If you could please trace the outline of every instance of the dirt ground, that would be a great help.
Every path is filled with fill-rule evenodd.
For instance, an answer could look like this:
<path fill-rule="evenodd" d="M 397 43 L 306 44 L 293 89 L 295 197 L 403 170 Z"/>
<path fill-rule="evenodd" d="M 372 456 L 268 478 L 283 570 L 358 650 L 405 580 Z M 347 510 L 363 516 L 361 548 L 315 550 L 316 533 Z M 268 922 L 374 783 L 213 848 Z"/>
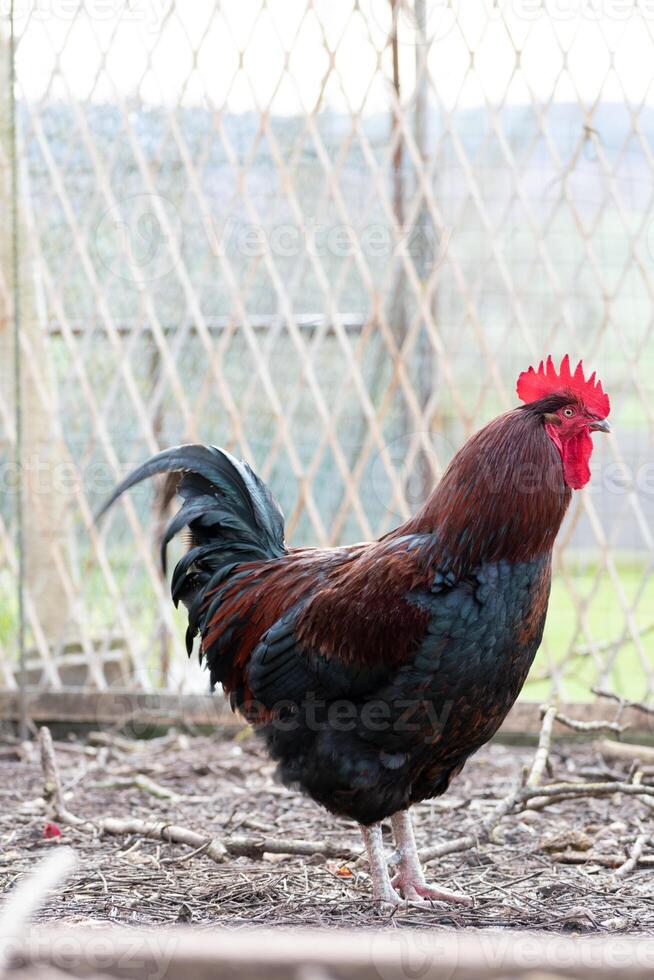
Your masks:
<path fill-rule="evenodd" d="M 433 861 L 427 869 L 429 879 L 475 897 L 472 909 L 439 905 L 381 910 L 371 901 L 365 860 L 264 854 L 261 859 L 229 858 L 220 864 L 186 846 L 132 836 L 112 836 L 61 826 L 61 837 L 47 838 L 42 774 L 37 749 L 27 756 L 14 743 L 0 743 L 0 891 L 5 892 L 51 848 L 69 843 L 81 858 L 63 891 L 40 912 L 41 920 L 91 924 L 109 921 L 127 926 L 190 922 L 198 926 L 307 925 L 337 927 L 416 927 L 459 926 L 527 928 L 584 933 L 650 933 L 654 927 L 654 848 L 648 842 L 637 868 L 617 878 L 614 869 L 625 861 L 638 836 L 649 833 L 653 814 L 638 798 L 623 794 L 565 802 L 505 818 L 500 825 L 501 842 L 480 841 L 477 847 Z M 157 818 L 218 838 L 236 834 L 324 840 L 358 851 L 362 847 L 355 823 L 333 817 L 311 802 L 275 783 L 273 769 L 256 738 L 250 734 L 195 737 L 175 733 L 147 742 L 130 742 L 108 736 L 55 743 L 68 809 L 90 821 L 107 816 Z M 478 832 L 483 818 L 516 785 L 534 750 L 493 743 L 474 756 L 445 797 L 413 808 L 419 847 Z M 591 743 L 561 741 L 550 753 L 550 775 L 563 782 L 610 772 Z M 613 778 L 627 779 L 627 764 L 612 762 L 609 769 Z"/>

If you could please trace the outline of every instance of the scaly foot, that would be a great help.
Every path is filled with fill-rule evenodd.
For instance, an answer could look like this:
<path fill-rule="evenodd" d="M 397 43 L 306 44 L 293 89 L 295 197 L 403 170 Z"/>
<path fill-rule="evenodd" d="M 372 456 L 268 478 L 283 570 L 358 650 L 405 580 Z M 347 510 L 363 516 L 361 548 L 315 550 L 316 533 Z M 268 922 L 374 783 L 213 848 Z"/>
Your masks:
<path fill-rule="evenodd" d="M 381 823 L 360 827 L 369 859 L 373 899 L 385 906 L 395 907 L 401 903 L 402 899 L 392 886 L 383 846 Z"/>
<path fill-rule="evenodd" d="M 434 901 L 471 906 L 473 902 L 472 898 L 464 894 L 427 885 L 424 879 L 420 876 L 403 875 L 400 871 L 391 881 L 393 890 L 408 902 L 418 904 Z"/>
<path fill-rule="evenodd" d="M 436 901 L 469 906 L 473 904 L 472 899 L 467 895 L 427 885 L 420 862 L 410 817 L 408 811 L 400 811 L 391 817 L 399 859 L 399 869 L 391 883 L 391 887 L 400 893 L 406 901 L 412 904 L 424 904 L 424 902 Z"/>

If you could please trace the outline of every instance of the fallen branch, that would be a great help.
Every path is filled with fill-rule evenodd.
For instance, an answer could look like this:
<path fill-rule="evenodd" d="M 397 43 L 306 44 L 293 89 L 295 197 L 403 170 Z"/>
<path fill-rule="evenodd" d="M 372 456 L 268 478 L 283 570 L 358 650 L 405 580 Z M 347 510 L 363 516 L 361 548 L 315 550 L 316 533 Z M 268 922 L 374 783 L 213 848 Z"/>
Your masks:
<path fill-rule="evenodd" d="M 117 776 L 111 779 L 96 781 L 88 784 L 91 788 L 114 789 L 121 789 L 134 787 L 158 799 L 165 800 L 179 801 L 180 795 L 156 782 L 143 773 L 138 773 L 130 776 Z"/>
<path fill-rule="evenodd" d="M 635 772 L 632 780 L 635 785 L 642 785 L 643 777 L 644 776 L 643 771 L 639 769 L 639 770 Z M 654 796 L 644 796 L 641 798 L 641 802 L 650 809 L 654 809 Z"/>
<path fill-rule="evenodd" d="M 615 875 L 616 878 L 625 876 L 635 869 L 642 857 L 645 846 L 652 840 L 648 834 L 640 834 L 637 838 L 630 852 L 629 858 L 616 870 Z"/>
<path fill-rule="evenodd" d="M 557 707 L 550 706 L 542 709 L 542 722 L 538 745 L 534 758 L 531 769 L 527 778 L 527 786 L 533 787 L 539 785 L 545 772 L 550 749 L 554 722 L 557 716 Z"/>
<path fill-rule="evenodd" d="M 590 851 L 566 850 L 559 852 L 551 852 L 550 855 L 557 863 L 580 865 L 585 864 L 593 864 L 614 869 L 618 869 L 625 865 L 624 855 L 617 855 L 597 854 Z M 645 855 L 639 858 L 639 864 L 644 867 L 654 867 L 654 855 Z"/>
<path fill-rule="evenodd" d="M 419 856 L 422 863 L 427 863 L 436 859 L 450 854 L 472 849 L 479 845 L 479 836 L 469 834 L 449 841 L 423 848 L 419 852 Z M 502 819 L 511 812 L 519 800 L 522 789 L 522 784 L 497 803 L 490 815 L 482 823 L 482 836 L 495 843 L 500 843 L 495 836 L 495 832 Z"/>
<path fill-rule="evenodd" d="M 126 753 L 133 753 L 138 747 L 138 741 L 130 740 L 114 733 L 110 733 L 103 731 L 96 731 L 88 733 L 87 740 L 92 746 L 98 746 L 111 748 Z"/>
<path fill-rule="evenodd" d="M 618 742 L 607 739 L 602 739 L 595 742 L 595 747 L 600 754 L 605 758 L 613 760 L 630 762 L 636 760 L 646 763 L 654 764 L 654 747 L 632 744 L 634 743 Z"/>
<path fill-rule="evenodd" d="M 601 720 L 591 721 L 580 721 L 569 717 L 557 711 L 556 718 L 557 722 L 575 731 L 582 733 L 586 733 L 608 731 L 620 734 L 629 728 L 629 725 L 620 723 L 616 721 Z"/>
<path fill-rule="evenodd" d="M 654 798 L 651 787 L 639 784 L 609 781 L 597 783 L 556 783 L 534 787 L 527 786 L 516 789 L 499 803 L 497 809 L 484 824 L 484 830 L 490 824 L 494 824 L 518 807 L 517 813 L 526 808 L 525 804 L 529 805 L 528 809 L 540 809 L 558 803 L 580 798 L 612 796 L 617 793 L 640 796 L 643 802 L 649 801 L 649 805 L 654 806 Z"/>
<path fill-rule="evenodd" d="M 50 731 L 47 727 L 41 726 L 38 734 L 44 783 L 43 797 L 47 806 L 51 809 L 53 817 L 65 808 L 61 783 L 55 751 Z"/>
<path fill-rule="evenodd" d="M 579 775 L 587 779 L 595 780 L 622 781 L 623 775 L 606 767 L 583 767 L 579 769 Z"/>
<path fill-rule="evenodd" d="M 323 840 L 309 840 L 267 837 L 257 838 L 244 835 L 234 835 L 223 840 L 224 846 L 231 856 L 246 856 L 252 858 L 261 858 L 265 853 L 278 854 L 290 854 L 304 856 L 322 855 L 328 858 L 340 858 L 349 859 L 359 857 L 360 851 L 338 842 L 334 843 Z"/>
<path fill-rule="evenodd" d="M 478 842 L 478 837 L 471 835 L 466 835 L 461 837 L 445 842 L 420 849 L 418 853 L 421 863 L 425 864 L 437 859 L 453 853 L 469 850 L 477 846 Z"/>
<path fill-rule="evenodd" d="M 517 802 L 526 802 L 540 797 L 547 798 L 549 804 L 569 799 L 585 797 L 599 797 L 621 793 L 629 795 L 648 796 L 654 801 L 652 794 L 652 787 L 639 784 L 609 781 L 597 783 L 555 783 L 535 788 L 526 787 L 517 792 Z"/>
<path fill-rule="evenodd" d="M 497 833 L 501 821 L 508 815 L 515 815 L 528 810 L 540 810 L 559 803 L 580 798 L 600 798 L 622 792 L 631 795 L 637 795 L 646 806 L 654 810 L 654 797 L 651 787 L 646 787 L 636 780 L 632 784 L 611 778 L 598 782 L 553 783 L 542 786 L 541 781 L 547 766 L 555 721 L 570 722 L 570 727 L 585 724 L 600 725 L 613 731 L 612 722 L 579 723 L 560 715 L 554 706 L 542 707 L 542 725 L 536 752 L 525 782 L 521 783 L 497 803 L 491 813 L 483 820 L 479 837 L 470 834 L 442 843 L 421 849 L 419 855 L 422 862 L 427 863 L 447 855 L 472 849 L 478 845 L 480 838 L 499 844 Z M 610 745 L 619 745 L 623 743 L 606 742 Z"/>
<path fill-rule="evenodd" d="M 172 843 L 183 844 L 195 849 L 201 849 L 213 862 L 222 863 L 228 851 L 220 840 L 209 838 L 188 828 L 158 820 L 146 821 L 136 818 L 121 818 L 109 817 L 91 821 L 75 817 L 72 822 L 63 818 L 62 822 L 68 822 L 71 826 L 96 833 L 120 836 L 136 834 L 150 839 Z"/>

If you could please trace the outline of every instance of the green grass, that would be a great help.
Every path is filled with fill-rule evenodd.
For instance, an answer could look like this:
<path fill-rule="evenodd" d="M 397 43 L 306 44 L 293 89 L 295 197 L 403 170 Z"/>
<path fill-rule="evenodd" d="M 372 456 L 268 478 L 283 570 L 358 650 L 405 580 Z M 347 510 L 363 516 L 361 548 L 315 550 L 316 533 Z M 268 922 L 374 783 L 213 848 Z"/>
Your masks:
<path fill-rule="evenodd" d="M 574 555 L 566 560 L 569 578 L 568 582 L 560 568 L 555 571 L 544 639 L 522 696 L 531 699 L 544 699 L 551 694 L 550 681 L 539 679 L 550 663 L 556 666 L 565 665 L 560 695 L 571 702 L 590 698 L 590 688 L 599 683 L 632 698 L 643 698 L 648 692 L 647 674 L 635 645 L 630 639 L 625 614 L 618 592 L 606 570 L 600 570 L 596 563 L 576 560 Z M 624 557 L 615 560 L 617 575 L 624 599 L 638 627 L 643 628 L 654 622 L 654 576 L 643 583 L 647 568 L 645 563 Z M 569 651 L 592 647 L 591 640 L 596 644 L 620 639 L 623 633 L 628 639 L 617 649 L 574 655 Z M 650 670 L 654 670 L 654 631 L 643 636 L 641 642 L 643 657 Z"/>

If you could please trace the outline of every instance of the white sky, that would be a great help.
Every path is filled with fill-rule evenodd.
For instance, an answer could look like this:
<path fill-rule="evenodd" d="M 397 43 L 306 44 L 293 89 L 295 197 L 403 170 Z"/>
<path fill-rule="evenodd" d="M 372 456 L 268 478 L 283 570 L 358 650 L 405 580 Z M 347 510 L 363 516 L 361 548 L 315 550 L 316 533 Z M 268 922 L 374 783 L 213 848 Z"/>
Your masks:
<path fill-rule="evenodd" d="M 72 96 L 100 101 L 137 95 L 147 102 L 196 103 L 240 113 L 270 104 L 272 113 L 293 115 L 318 105 L 337 111 L 362 110 L 365 114 L 388 111 L 389 52 L 383 48 L 389 22 L 389 0 L 361 0 L 359 13 L 352 0 L 268 0 L 187 0 L 175 4 L 166 0 L 15 0 L 20 38 L 18 69 L 22 92 L 30 98 Z M 638 12 L 634 13 L 628 0 L 495 0 L 434 0 L 426 0 L 430 70 L 445 108 L 466 107 L 490 102 L 569 101 L 580 97 L 585 101 L 654 102 L 651 85 L 654 62 L 654 0 L 637 0 Z M 407 95 L 411 91 L 418 33 L 407 9 L 400 16 L 402 75 Z M 335 50 L 335 71 L 329 72 L 329 49 Z M 515 70 L 515 49 L 521 49 L 520 70 Z M 6 15 L 9 0 L 0 0 L 0 11 Z M 285 52 L 290 50 L 288 71 L 283 72 Z M 562 70 L 564 49 L 568 51 L 567 70 Z M 474 70 L 470 72 L 471 50 L 474 54 Z"/>

